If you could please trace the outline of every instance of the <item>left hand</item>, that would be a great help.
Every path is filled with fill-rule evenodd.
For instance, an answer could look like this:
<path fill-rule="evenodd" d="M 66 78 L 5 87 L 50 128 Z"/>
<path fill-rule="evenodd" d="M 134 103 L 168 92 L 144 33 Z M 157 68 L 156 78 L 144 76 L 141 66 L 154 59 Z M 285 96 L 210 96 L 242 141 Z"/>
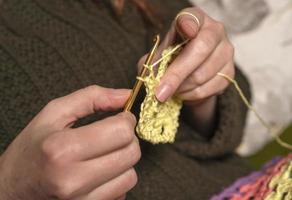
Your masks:
<path fill-rule="evenodd" d="M 228 38 L 223 24 L 211 18 L 200 9 L 196 7 L 183 9 L 180 13 L 188 13 L 192 14 L 179 14 L 177 18 L 173 22 L 169 31 L 158 49 L 156 57 L 161 55 L 161 52 L 169 46 L 179 43 L 184 39 L 189 39 L 189 41 L 177 57 L 170 65 L 161 80 L 159 85 L 156 89 L 156 97 L 160 102 L 164 102 L 170 97 L 176 93 L 184 102 L 187 107 L 187 118 L 195 128 L 202 132 L 211 132 L 215 121 L 215 111 L 217 95 L 222 93 L 230 83 L 226 80 L 216 74 L 220 72 L 227 75 L 233 79 L 235 74 L 234 61 L 234 48 Z M 146 57 L 145 55 L 140 61 L 141 64 Z M 192 16 L 196 16 L 199 22 Z"/>
<path fill-rule="evenodd" d="M 196 20 L 191 15 L 181 15 L 174 21 L 170 30 L 159 48 L 163 49 L 175 43 L 179 36 L 185 39 L 190 39 L 189 43 L 184 48 L 178 56 L 169 67 L 166 73 L 161 80 L 159 87 L 156 90 L 156 96 L 159 101 L 164 102 L 171 96 L 176 93 L 187 103 L 191 104 L 204 101 L 223 92 L 228 85 L 228 81 L 221 77 L 217 76 L 218 71 L 233 78 L 235 73 L 233 55 L 234 57 L 234 49 L 226 34 L 223 24 L 214 20 L 197 7 L 193 7 L 182 10 L 198 17 L 200 24 L 196 23 Z"/>

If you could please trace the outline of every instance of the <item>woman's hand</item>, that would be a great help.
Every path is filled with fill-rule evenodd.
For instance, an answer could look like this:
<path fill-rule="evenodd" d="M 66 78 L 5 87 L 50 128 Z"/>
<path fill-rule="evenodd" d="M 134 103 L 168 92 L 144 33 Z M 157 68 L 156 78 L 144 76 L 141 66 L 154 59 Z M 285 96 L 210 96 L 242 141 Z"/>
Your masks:
<path fill-rule="evenodd" d="M 0 200 L 19 200 L 23 199 L 38 200 L 60 199 L 83 200 L 114 199 L 119 199 L 124 197 L 127 192 L 137 183 L 137 177 L 133 167 L 138 161 L 141 155 L 138 141 L 134 134 L 134 129 L 136 122 L 135 117 L 129 113 L 121 113 L 116 115 L 79 128 L 70 128 L 79 119 L 93 113 L 98 110 L 106 111 L 120 108 L 124 105 L 130 94 L 129 90 L 120 90 L 108 89 L 96 86 L 91 86 L 64 97 L 53 100 L 35 117 L 13 142 L 2 156 L 0 162 Z"/>
<path fill-rule="evenodd" d="M 156 96 L 159 101 L 163 102 L 176 93 L 184 100 L 190 120 L 195 127 L 204 132 L 209 132 L 205 128 L 211 126 L 214 120 L 214 116 L 216 100 L 216 96 L 224 91 L 229 83 L 223 78 L 217 75 L 218 71 L 233 78 L 235 73 L 233 57 L 234 53 L 234 49 L 227 36 L 223 24 L 214 20 L 198 8 L 193 7 L 182 10 L 176 19 L 174 20 L 170 29 L 164 40 L 158 49 L 159 54 L 164 49 L 171 45 L 181 42 L 183 40 L 190 39 L 187 44 L 169 67 L 166 73 L 161 80 L 159 87 L 156 90 Z"/>

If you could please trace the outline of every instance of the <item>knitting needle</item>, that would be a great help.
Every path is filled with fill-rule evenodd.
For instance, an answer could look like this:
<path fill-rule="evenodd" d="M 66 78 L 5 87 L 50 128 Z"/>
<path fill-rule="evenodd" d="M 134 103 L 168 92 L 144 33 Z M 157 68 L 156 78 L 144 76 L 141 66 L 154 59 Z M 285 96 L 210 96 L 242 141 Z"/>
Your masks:
<path fill-rule="evenodd" d="M 160 36 L 158 35 L 156 35 L 154 39 L 154 45 L 151 50 L 147 57 L 147 58 L 144 64 L 141 72 L 139 76 L 143 78 L 146 74 L 147 73 L 147 69 L 145 66 L 145 65 L 148 66 L 151 64 L 156 51 L 158 46 L 160 42 Z M 127 102 L 125 106 L 124 111 L 130 111 L 138 94 L 143 83 L 142 81 L 137 79 L 135 83 L 134 87 L 131 93 L 131 95 Z"/>

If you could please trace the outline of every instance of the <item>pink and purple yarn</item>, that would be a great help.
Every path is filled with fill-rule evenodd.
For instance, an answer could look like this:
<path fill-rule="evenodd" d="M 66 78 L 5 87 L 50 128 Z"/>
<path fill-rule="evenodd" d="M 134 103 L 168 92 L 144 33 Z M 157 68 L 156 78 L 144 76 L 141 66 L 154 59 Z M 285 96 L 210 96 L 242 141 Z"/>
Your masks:
<path fill-rule="evenodd" d="M 292 153 L 288 156 L 283 158 L 277 157 L 267 163 L 263 166 L 261 170 L 254 172 L 247 176 L 239 179 L 232 185 L 219 194 L 212 197 L 211 200 L 251 200 L 249 199 L 258 200 L 263 199 L 268 196 L 271 191 L 269 187 L 269 183 L 276 174 L 280 173 L 282 167 L 289 162 L 292 158 Z"/>

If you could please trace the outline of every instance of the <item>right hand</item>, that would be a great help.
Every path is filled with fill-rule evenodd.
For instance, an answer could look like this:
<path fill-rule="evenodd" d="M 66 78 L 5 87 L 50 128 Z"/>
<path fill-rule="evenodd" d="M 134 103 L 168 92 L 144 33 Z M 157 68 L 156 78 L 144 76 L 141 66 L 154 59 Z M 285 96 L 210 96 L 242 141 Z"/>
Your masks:
<path fill-rule="evenodd" d="M 130 94 L 130 90 L 122 90 L 108 89 L 97 86 L 91 86 L 73 93 L 67 96 L 56 99 L 50 102 L 28 125 L 19 135 L 0 158 L 0 200 L 18 200 L 22 199 L 37 200 L 63 199 L 70 200 L 101 200 L 123 199 L 128 191 L 133 188 L 137 181 L 137 176 L 133 167 L 138 161 L 141 155 L 138 139 L 134 136 L 134 128 L 136 124 L 136 118 L 130 113 L 121 113 L 79 128 L 71 128 L 74 123 L 79 119 L 93 113 L 98 110 L 105 111 L 114 110 L 120 108 L 124 105 Z"/>

